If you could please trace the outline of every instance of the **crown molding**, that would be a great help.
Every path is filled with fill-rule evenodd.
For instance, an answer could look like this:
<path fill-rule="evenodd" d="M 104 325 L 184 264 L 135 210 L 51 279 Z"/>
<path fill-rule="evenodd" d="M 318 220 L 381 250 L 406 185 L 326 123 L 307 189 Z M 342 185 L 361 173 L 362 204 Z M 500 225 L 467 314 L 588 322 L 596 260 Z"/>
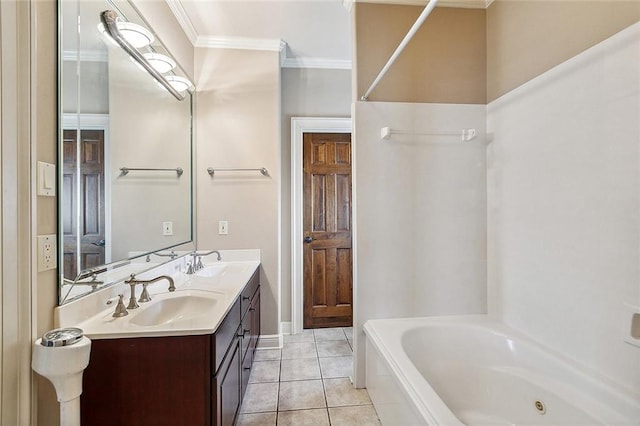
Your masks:
<path fill-rule="evenodd" d="M 352 64 L 351 60 L 346 60 L 327 58 L 321 58 L 303 57 L 291 58 L 287 57 L 285 52 L 281 65 L 284 68 L 307 68 L 330 69 L 342 69 L 349 70 L 352 68 Z"/>
<path fill-rule="evenodd" d="M 266 39 L 241 37 L 219 36 L 199 36 L 196 41 L 195 47 L 210 48 L 236 49 L 249 50 L 277 51 L 282 51 L 286 46 L 286 42 L 280 39 Z"/>
<path fill-rule="evenodd" d="M 71 61 L 92 62 L 108 62 L 108 54 L 106 50 L 82 50 L 78 56 L 78 51 L 74 50 L 63 50 L 63 61 Z"/>
<path fill-rule="evenodd" d="M 188 15 L 185 10 L 181 0 L 165 0 L 165 1 L 180 25 L 187 37 L 194 46 L 199 36 Z"/>

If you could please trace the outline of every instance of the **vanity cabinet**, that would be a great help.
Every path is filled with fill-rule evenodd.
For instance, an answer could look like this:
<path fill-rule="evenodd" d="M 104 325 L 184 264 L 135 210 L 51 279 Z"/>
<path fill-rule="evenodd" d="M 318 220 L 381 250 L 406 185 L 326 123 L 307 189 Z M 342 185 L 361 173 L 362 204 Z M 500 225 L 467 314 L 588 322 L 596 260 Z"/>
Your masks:
<path fill-rule="evenodd" d="M 213 334 L 163 337 L 149 337 L 93 340 L 89 365 L 83 374 L 83 393 L 81 397 L 81 423 L 85 426 L 126 426 L 135 425 L 139 426 L 180 425 L 230 426 L 236 422 L 248 381 L 260 331 L 260 299 L 259 270 L 257 270 L 238 296 Z"/>

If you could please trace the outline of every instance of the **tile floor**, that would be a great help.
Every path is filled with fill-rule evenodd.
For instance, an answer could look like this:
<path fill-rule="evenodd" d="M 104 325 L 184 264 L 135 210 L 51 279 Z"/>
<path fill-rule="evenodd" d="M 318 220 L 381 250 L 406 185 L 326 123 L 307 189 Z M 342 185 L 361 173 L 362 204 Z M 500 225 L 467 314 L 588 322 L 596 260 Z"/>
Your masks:
<path fill-rule="evenodd" d="M 264 349 L 256 351 L 256 356 L 238 421 L 238 426 L 259 425 L 299 425 L 318 426 L 381 425 L 366 389 L 354 389 L 349 379 L 352 367 L 352 328 L 329 328 L 327 329 L 304 330 L 301 334 L 284 336 L 283 349 Z"/>

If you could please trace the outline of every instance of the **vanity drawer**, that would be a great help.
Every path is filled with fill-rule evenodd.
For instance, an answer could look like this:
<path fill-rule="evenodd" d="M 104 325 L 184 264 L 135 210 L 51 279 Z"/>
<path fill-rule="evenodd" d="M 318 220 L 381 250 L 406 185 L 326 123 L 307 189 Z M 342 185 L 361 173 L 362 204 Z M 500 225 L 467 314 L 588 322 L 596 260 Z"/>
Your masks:
<path fill-rule="evenodd" d="M 259 285 L 260 277 L 260 268 L 258 268 L 253 275 L 246 285 L 241 294 L 240 301 L 241 299 L 241 315 L 243 318 L 246 314 L 251 304 L 251 300 L 257 289 Z"/>
<path fill-rule="evenodd" d="M 212 351 L 215 355 L 212 367 L 214 374 L 216 374 L 232 342 L 236 337 L 241 320 L 240 311 L 240 298 L 238 298 L 230 309 L 222 323 L 218 328 L 212 340 Z"/>

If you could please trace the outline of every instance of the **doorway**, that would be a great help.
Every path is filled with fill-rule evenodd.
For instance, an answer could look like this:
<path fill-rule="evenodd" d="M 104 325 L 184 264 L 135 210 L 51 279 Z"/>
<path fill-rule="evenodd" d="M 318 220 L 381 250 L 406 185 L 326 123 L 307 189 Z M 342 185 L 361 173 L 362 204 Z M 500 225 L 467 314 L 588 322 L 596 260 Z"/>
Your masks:
<path fill-rule="evenodd" d="M 313 235 L 306 235 L 304 228 L 304 194 L 303 151 L 305 134 L 343 134 L 350 139 L 351 129 L 351 118 L 299 118 L 293 117 L 291 132 L 292 151 L 291 161 L 292 179 L 292 230 L 291 234 L 292 266 L 292 312 L 291 333 L 300 333 L 304 326 L 304 284 L 305 280 L 304 265 L 304 258 L 305 246 L 310 244 L 310 253 L 316 252 L 316 259 L 320 263 L 322 258 L 327 260 L 326 264 L 332 264 L 342 271 L 335 271 L 325 268 L 323 273 L 319 268 L 316 276 L 320 282 L 324 283 L 331 275 L 340 277 L 340 284 L 334 288 L 341 287 L 340 293 L 335 298 L 336 306 L 331 306 L 322 300 L 326 288 L 317 287 L 317 297 L 315 301 L 311 298 L 311 306 L 316 306 L 316 312 L 329 312 L 338 313 L 337 317 L 345 317 L 344 310 L 349 311 L 349 317 L 352 318 L 353 308 L 353 300 L 351 254 L 352 247 L 348 245 L 348 251 L 334 246 L 323 249 L 316 247 L 312 248 L 314 244 Z M 328 320 L 318 320 L 323 324 L 317 324 L 312 327 L 330 327 L 336 324 Z M 350 199 L 349 204 L 349 224 L 351 228 L 353 214 Z M 349 164 L 353 155 L 353 148 L 349 142 Z M 347 304 L 344 300 L 344 293 L 348 293 L 351 300 Z M 312 237 L 312 243 L 304 243 L 305 236 Z M 316 244 L 320 245 L 320 234 L 316 234 Z M 327 292 L 326 302 L 331 302 L 328 296 L 335 297 Z M 351 181 L 349 176 L 349 189 L 351 189 Z M 350 288 L 348 292 L 343 291 L 346 287 Z M 349 263 L 344 262 L 348 256 Z M 340 309 L 327 309 L 335 307 Z M 342 272 L 348 269 L 348 273 Z M 343 305 L 349 305 L 348 309 Z M 342 251 L 341 255 L 337 254 Z M 327 261 L 332 258 L 331 262 Z"/>
<path fill-rule="evenodd" d="M 105 264 L 105 139 L 104 130 L 72 130 L 64 129 L 63 134 L 63 154 L 62 198 L 65 205 L 62 221 L 63 241 L 63 264 L 64 278 L 74 280 L 80 271 Z"/>
<path fill-rule="evenodd" d="M 303 137 L 303 174 L 304 188 L 303 192 L 304 208 L 303 228 L 304 236 L 304 295 L 304 328 L 335 327 L 348 327 L 352 325 L 352 286 L 351 179 L 351 135 L 344 133 L 305 133 Z"/>

